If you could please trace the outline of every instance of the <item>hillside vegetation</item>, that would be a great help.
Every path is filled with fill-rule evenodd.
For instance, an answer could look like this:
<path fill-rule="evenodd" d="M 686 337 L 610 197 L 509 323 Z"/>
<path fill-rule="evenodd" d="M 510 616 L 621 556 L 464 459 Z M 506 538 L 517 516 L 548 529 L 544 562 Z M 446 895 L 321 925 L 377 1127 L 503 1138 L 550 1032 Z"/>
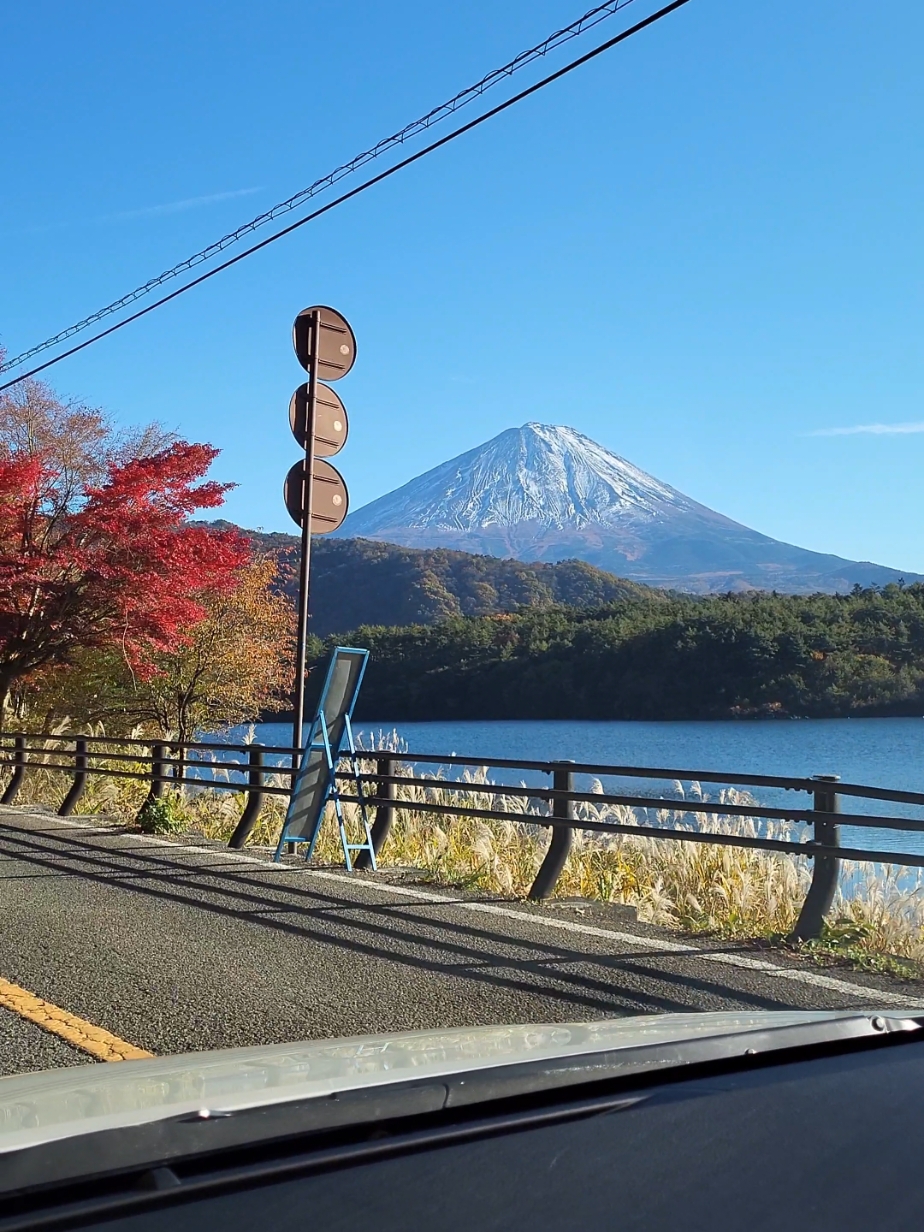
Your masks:
<path fill-rule="evenodd" d="M 393 626 L 439 623 L 458 616 L 478 616 L 559 605 L 594 607 L 622 599 L 648 597 L 660 602 L 661 594 L 575 559 L 554 564 L 524 562 L 443 549 L 413 549 L 368 539 L 318 539 L 313 542 L 311 562 L 311 631 L 321 637 L 369 624 Z M 276 552 L 280 558 L 280 585 L 294 600 L 297 593 L 298 540 L 296 536 L 244 531 L 259 550 Z"/>
<path fill-rule="evenodd" d="M 348 634 L 347 640 L 372 651 L 357 716 L 367 720 L 504 719 L 699 719 L 756 716 L 833 716 L 924 713 L 924 585 L 856 590 L 848 596 L 781 596 L 759 593 L 698 598 L 676 595 L 643 595 L 592 608 L 532 609 L 506 615 L 455 617 L 437 625 L 394 628 L 363 626 Z"/>

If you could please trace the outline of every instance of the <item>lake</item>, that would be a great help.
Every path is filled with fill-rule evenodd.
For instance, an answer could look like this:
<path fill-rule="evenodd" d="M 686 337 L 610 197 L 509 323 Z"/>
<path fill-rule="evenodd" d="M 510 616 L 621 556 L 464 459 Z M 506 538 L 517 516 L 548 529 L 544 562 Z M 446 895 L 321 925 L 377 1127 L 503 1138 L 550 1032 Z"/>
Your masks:
<path fill-rule="evenodd" d="M 531 760 L 569 760 L 600 763 L 787 776 L 839 775 L 842 781 L 924 792 L 924 718 L 893 719 L 795 720 L 687 722 L 516 721 L 359 724 L 357 730 L 367 746 L 395 732 L 410 752 L 454 754 L 477 757 L 490 767 L 492 757 Z M 924 835 L 887 831 L 847 830 L 841 835 L 844 845 L 874 845 L 887 850 L 924 851 Z M 875 812 L 924 819 L 924 808 L 856 800 L 843 803 L 844 811 Z M 260 743 L 288 745 L 292 737 L 290 724 L 259 724 L 256 737 Z M 750 789 L 761 802 L 801 806 L 806 797 L 760 789 Z M 539 783 L 543 776 L 492 770 L 493 781 Z M 656 784 L 652 781 L 643 785 L 653 794 Z M 616 787 L 617 780 L 607 780 L 607 787 Z"/>

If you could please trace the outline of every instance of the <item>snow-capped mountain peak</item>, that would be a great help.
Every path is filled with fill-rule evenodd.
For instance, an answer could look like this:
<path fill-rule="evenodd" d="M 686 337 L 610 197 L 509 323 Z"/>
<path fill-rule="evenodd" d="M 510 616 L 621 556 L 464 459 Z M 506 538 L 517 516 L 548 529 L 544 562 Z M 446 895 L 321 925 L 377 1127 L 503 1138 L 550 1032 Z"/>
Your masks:
<path fill-rule="evenodd" d="M 512 527 L 529 522 L 534 529 L 575 529 L 595 524 L 609 526 L 626 519 L 648 521 L 673 513 L 702 507 L 570 427 L 529 423 L 503 432 L 485 444 L 444 463 L 350 515 L 340 534 L 383 538 L 390 527 L 470 532 L 489 527 Z"/>
<path fill-rule="evenodd" d="M 799 592 L 848 590 L 853 585 L 898 581 L 899 571 L 865 562 L 853 562 L 778 542 L 703 506 L 570 427 L 531 423 L 504 431 L 482 445 L 444 463 L 350 514 L 337 535 L 383 540 L 412 547 L 445 548 L 528 561 L 557 561 L 574 557 L 634 580 L 700 592 L 759 588 Z M 906 572 L 906 581 L 919 580 Z"/>

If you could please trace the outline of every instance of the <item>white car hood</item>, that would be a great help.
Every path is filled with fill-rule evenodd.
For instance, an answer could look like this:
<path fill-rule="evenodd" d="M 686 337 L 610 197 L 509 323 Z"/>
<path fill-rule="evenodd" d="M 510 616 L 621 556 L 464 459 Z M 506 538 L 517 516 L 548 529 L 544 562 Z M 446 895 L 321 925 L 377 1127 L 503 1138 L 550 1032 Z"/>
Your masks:
<path fill-rule="evenodd" d="M 96 1064 L 0 1078 L 0 1153 L 67 1137 L 191 1114 L 215 1114 L 423 1078 L 437 1078 L 472 1070 L 758 1030 L 850 1017 L 849 1012 L 776 1012 L 645 1015 L 582 1023 L 483 1027 L 400 1033 L 184 1054 L 146 1060 Z"/>

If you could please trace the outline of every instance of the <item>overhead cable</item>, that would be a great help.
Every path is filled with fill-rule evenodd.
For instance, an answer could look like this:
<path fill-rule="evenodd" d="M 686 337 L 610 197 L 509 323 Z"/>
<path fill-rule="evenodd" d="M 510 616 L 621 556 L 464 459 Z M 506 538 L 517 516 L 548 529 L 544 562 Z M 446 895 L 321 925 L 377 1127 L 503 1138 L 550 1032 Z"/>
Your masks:
<path fill-rule="evenodd" d="M 262 226 L 291 211 L 384 154 L 430 128 L 480 96 L 491 87 L 618 12 L 634 0 L 609 0 L 589 11 L 576 21 L 551 35 L 541 43 L 521 53 L 507 64 L 491 72 L 447 101 L 298 192 L 186 259 L 85 318 L 17 356 L 0 364 L 0 373 L 21 365 L 36 355 L 82 332 L 97 322 L 137 301 L 168 281 L 216 256 Z"/>
<path fill-rule="evenodd" d="M 0 392 L 40 372 L 85 348 L 159 307 L 279 239 L 363 192 L 506 110 L 688 3 L 689 0 L 674 1 L 649 16 L 498 105 L 346 192 L 279 231 L 239 253 L 143 308 L 47 361 L 1 385 Z M 25 362 L 29 358 L 85 329 L 91 324 L 129 304 L 169 278 L 209 258 L 197 253 L 199 259 L 193 258 L 120 300 L 74 326 L 0 366 L 0 373 Z M 633 0 L 612 0 L 612 4 L 601 6 L 590 13 L 598 13 L 605 8 L 615 13 Z M 238 237 L 275 215 L 269 213 L 233 234 Z M 221 250 L 217 244 L 202 252 L 212 255 Z M 300 196 L 302 203 L 313 191 L 307 188 Z M 541 53 L 534 50 L 521 55 L 536 57 Z M 390 144 L 398 142 L 396 137 L 387 139 Z M 434 115 L 443 109 L 439 108 L 429 114 Z M 496 70 L 496 74 L 504 74 L 505 70 Z M 276 210 L 286 212 L 281 205 Z M 483 82 L 496 75 L 490 74 Z M 326 179 L 323 186 L 330 186 Z M 598 16 L 597 22 L 605 18 Z"/>

